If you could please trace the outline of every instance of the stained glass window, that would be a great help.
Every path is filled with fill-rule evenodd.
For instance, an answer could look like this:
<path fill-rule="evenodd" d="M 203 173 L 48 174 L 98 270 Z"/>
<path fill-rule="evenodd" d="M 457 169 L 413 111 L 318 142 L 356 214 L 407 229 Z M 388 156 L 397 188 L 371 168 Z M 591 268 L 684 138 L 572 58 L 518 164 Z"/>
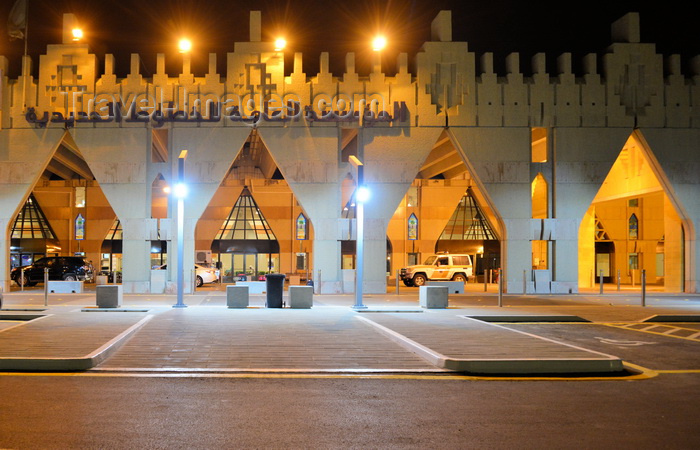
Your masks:
<path fill-rule="evenodd" d="M 632 214 L 629 219 L 629 238 L 630 240 L 634 240 L 638 239 L 638 225 L 639 227 L 638 220 L 636 214 Z"/>

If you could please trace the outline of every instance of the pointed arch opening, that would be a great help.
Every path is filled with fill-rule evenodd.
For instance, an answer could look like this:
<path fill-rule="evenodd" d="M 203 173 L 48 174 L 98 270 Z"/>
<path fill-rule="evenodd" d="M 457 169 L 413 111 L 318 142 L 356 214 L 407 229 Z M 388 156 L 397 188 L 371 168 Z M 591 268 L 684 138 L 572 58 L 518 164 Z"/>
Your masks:
<path fill-rule="evenodd" d="M 393 263 L 396 268 L 419 264 L 427 257 L 438 251 L 470 254 L 474 264 L 472 281 L 483 281 L 483 276 L 501 266 L 501 239 L 504 229 L 483 187 L 461 149 L 455 144 L 450 132 L 444 129 L 433 146 L 390 221 L 388 235 L 393 245 Z"/>
<path fill-rule="evenodd" d="M 80 256 L 95 266 L 95 275 L 99 274 L 99 265 L 95 262 L 102 260 L 101 245 L 106 232 L 112 224 L 115 214 L 111 206 L 83 154 L 71 136 L 70 132 L 66 131 L 48 156 L 40 172 L 36 174 L 36 180 L 22 201 L 14 221 L 10 222 L 8 231 L 11 238 L 9 260 L 11 268 L 25 266 L 44 256 Z M 94 282 L 94 278 L 87 278 L 86 283 Z"/>
<path fill-rule="evenodd" d="M 669 292 L 684 292 L 687 277 L 685 255 L 685 221 L 678 207 L 679 203 L 668 186 L 665 176 L 640 132 L 636 129 L 627 140 L 585 215 L 579 229 L 579 287 L 584 288 L 597 288 L 601 274 L 605 283 L 610 283 L 613 290 L 618 283 L 625 290 L 640 290 L 642 271 L 644 271 L 648 289 Z"/>
<path fill-rule="evenodd" d="M 274 159 L 255 128 L 234 158 L 229 169 L 197 223 L 195 234 L 196 263 L 205 266 L 216 266 L 219 270 L 221 282 L 228 283 L 243 279 L 259 279 L 272 272 L 285 273 L 292 284 L 305 283 L 308 277 L 313 227 L 309 219 L 306 224 L 306 239 L 301 239 L 297 232 L 297 220 L 301 214 L 307 217 Z"/>

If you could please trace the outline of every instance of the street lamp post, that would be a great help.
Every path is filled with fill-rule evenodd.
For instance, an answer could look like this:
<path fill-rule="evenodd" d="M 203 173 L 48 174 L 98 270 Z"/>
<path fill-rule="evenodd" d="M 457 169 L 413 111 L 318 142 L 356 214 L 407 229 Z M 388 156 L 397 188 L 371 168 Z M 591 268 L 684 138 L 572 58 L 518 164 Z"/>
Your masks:
<path fill-rule="evenodd" d="M 183 295 L 184 273 L 183 255 L 184 251 L 184 198 L 187 193 L 187 188 L 184 182 L 184 165 L 187 154 L 187 150 L 182 150 L 178 159 L 178 179 L 174 189 L 174 193 L 177 199 L 177 264 L 176 268 L 177 272 L 177 303 L 172 307 L 177 308 L 184 308 L 188 306 L 184 304 Z"/>
<path fill-rule="evenodd" d="M 349 158 L 351 164 L 357 168 L 358 180 L 357 189 L 355 193 L 356 215 L 357 226 L 356 247 L 356 279 L 355 294 L 356 300 L 353 309 L 368 309 L 363 303 L 363 286 L 364 252 L 364 204 L 369 198 L 369 190 L 364 186 L 363 173 L 363 163 L 352 154 Z"/>

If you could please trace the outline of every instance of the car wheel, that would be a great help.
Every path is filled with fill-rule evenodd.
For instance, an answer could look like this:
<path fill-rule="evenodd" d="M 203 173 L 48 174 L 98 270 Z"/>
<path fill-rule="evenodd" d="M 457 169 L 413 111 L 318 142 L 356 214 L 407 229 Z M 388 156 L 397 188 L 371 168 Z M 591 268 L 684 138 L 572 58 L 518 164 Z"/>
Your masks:
<path fill-rule="evenodd" d="M 404 285 L 408 287 L 412 287 L 413 285 L 413 283 L 411 281 L 407 280 L 403 280 Z"/>
<path fill-rule="evenodd" d="M 77 281 L 77 276 L 73 274 L 67 274 L 63 276 L 63 280 L 66 281 Z"/>
<path fill-rule="evenodd" d="M 467 279 L 466 279 L 465 275 L 461 274 L 455 274 L 452 279 L 452 281 L 458 281 L 463 283 L 467 283 Z"/>
<path fill-rule="evenodd" d="M 201 276 L 197 276 L 196 279 L 196 287 L 200 287 L 204 284 Z"/>
<path fill-rule="evenodd" d="M 16 282 L 18 286 L 23 287 L 27 287 L 32 285 L 31 281 L 28 275 L 26 274 L 25 273 L 24 280 L 24 285 L 22 285 L 22 279 L 23 278 L 19 277 L 14 281 Z"/>
<path fill-rule="evenodd" d="M 414 276 L 413 281 L 413 285 L 418 287 L 422 286 L 426 283 L 426 279 L 425 275 L 419 274 L 418 274 Z"/>

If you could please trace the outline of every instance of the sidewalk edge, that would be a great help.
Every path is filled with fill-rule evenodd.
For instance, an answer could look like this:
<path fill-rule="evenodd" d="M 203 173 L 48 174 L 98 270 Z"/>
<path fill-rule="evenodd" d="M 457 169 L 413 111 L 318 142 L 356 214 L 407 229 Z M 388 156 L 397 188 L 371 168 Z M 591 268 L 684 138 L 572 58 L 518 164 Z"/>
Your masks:
<path fill-rule="evenodd" d="M 65 358 L 45 357 L 26 358 L 16 357 L 8 357 L 0 358 L 0 370 L 52 371 L 76 371 L 87 370 L 98 365 L 108 358 L 116 351 L 120 348 L 123 343 L 150 320 L 154 317 L 148 314 L 135 324 L 131 326 L 94 351 L 82 357 L 69 357 Z"/>

